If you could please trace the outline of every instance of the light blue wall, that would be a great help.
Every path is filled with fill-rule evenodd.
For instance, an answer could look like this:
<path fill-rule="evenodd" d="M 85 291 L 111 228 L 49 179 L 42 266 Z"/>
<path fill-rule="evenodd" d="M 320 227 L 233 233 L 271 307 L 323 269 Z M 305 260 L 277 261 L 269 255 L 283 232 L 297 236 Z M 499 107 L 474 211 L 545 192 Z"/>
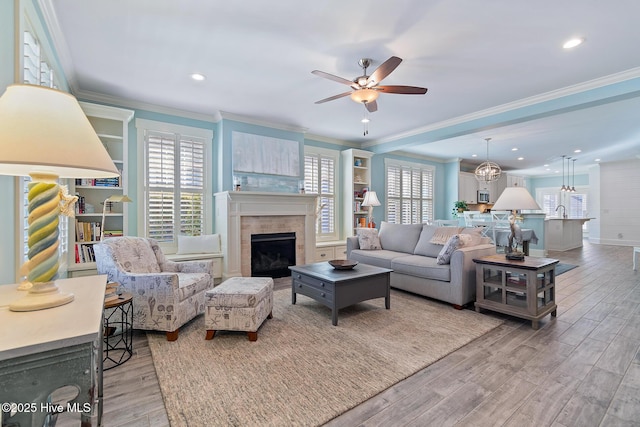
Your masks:
<path fill-rule="evenodd" d="M 3 237 L 0 247 L 0 283 L 15 283 L 16 250 L 15 245 L 11 243 L 16 241 L 16 221 L 14 203 L 16 199 L 15 190 L 15 178 L 8 176 L 0 176 L 0 198 L 3 202 L 0 206 L 0 233 Z M 1 1 L 0 6 L 0 87 L 3 94 L 6 87 L 14 82 L 14 50 L 15 46 L 14 7 L 15 3 L 11 1 Z"/>
<path fill-rule="evenodd" d="M 540 188 L 544 188 L 557 187 L 558 189 L 562 186 L 563 180 L 561 176 L 553 176 L 549 177 L 543 177 L 535 178 L 535 177 L 527 179 L 527 187 L 531 194 L 535 197 L 536 189 Z M 589 186 L 589 174 L 581 174 L 579 175 L 575 175 L 575 186 Z M 572 175 L 571 180 L 571 185 L 574 185 L 574 178 Z M 567 183 L 567 179 L 565 176 L 565 184 Z"/>
<path fill-rule="evenodd" d="M 445 193 L 443 197 L 439 197 L 438 200 L 442 200 L 443 203 L 440 203 L 438 214 L 434 219 L 453 219 L 453 215 L 452 215 L 454 203 L 458 200 L 458 196 L 460 169 L 459 161 L 445 163 L 445 184 L 444 189 Z"/>

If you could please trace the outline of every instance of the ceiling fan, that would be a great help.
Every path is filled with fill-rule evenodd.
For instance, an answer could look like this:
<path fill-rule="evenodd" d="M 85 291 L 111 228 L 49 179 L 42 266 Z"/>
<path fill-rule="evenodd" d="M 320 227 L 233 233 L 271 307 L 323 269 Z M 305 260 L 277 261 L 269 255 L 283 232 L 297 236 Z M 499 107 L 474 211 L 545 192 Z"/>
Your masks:
<path fill-rule="evenodd" d="M 427 88 L 413 86 L 393 85 L 388 85 L 382 86 L 378 84 L 392 72 L 402 61 L 400 57 L 392 56 L 383 63 L 369 76 L 367 74 L 367 69 L 371 64 L 372 60 L 368 58 L 363 58 L 358 61 L 359 66 L 364 70 L 363 75 L 350 80 L 321 71 L 317 70 L 312 71 L 313 74 L 350 86 L 352 90 L 320 100 L 314 103 L 319 104 L 341 98 L 349 95 L 353 101 L 364 104 L 369 113 L 377 111 L 377 104 L 376 100 L 380 92 L 396 94 L 426 94 Z"/>

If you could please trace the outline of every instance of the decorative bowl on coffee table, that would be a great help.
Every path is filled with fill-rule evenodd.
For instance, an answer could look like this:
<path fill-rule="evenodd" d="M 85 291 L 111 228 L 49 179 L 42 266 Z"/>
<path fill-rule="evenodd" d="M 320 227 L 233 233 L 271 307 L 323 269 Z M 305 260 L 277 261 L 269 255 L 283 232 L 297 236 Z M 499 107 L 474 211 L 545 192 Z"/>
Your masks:
<path fill-rule="evenodd" d="M 341 270 L 346 270 L 354 268 L 358 263 L 357 261 L 351 260 L 331 260 L 327 262 L 336 269 Z"/>

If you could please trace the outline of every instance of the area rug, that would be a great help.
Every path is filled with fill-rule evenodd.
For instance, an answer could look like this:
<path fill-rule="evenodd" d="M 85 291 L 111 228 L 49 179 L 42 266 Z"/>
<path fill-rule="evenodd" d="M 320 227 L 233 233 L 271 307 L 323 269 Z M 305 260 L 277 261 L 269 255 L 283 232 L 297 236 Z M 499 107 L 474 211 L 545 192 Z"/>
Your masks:
<path fill-rule="evenodd" d="M 569 264 L 563 263 L 558 263 L 555 267 L 555 275 L 557 276 L 578 267 L 578 265 Z"/>
<path fill-rule="evenodd" d="M 300 294 L 295 305 L 291 305 L 291 290 L 274 291 L 273 319 L 267 319 L 258 332 L 258 341 L 250 342 L 244 332 L 218 332 L 213 340 L 206 342 L 203 315 L 181 328 L 179 339 L 169 343 L 161 332 L 147 334 L 166 409 L 172 426 L 310 426 L 324 423 L 497 327 L 502 321 L 468 310 L 455 310 L 449 305 L 393 290 L 390 310 L 384 309 L 384 299 L 371 300 L 340 310 L 337 327 L 331 326 L 331 310 Z"/>

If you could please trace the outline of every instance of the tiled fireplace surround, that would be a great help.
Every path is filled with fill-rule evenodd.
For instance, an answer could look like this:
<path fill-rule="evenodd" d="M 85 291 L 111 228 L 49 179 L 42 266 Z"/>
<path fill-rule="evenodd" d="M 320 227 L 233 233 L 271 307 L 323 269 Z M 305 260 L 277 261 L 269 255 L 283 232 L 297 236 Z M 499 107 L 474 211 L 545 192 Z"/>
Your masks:
<path fill-rule="evenodd" d="M 315 195 L 281 193 L 241 192 L 223 192 L 215 194 L 215 215 L 216 233 L 221 234 L 223 257 L 223 279 L 236 276 L 242 276 L 246 277 L 251 275 L 251 234 L 292 232 L 296 233 L 296 264 L 312 263 L 315 257 L 315 225 L 316 199 Z"/>

